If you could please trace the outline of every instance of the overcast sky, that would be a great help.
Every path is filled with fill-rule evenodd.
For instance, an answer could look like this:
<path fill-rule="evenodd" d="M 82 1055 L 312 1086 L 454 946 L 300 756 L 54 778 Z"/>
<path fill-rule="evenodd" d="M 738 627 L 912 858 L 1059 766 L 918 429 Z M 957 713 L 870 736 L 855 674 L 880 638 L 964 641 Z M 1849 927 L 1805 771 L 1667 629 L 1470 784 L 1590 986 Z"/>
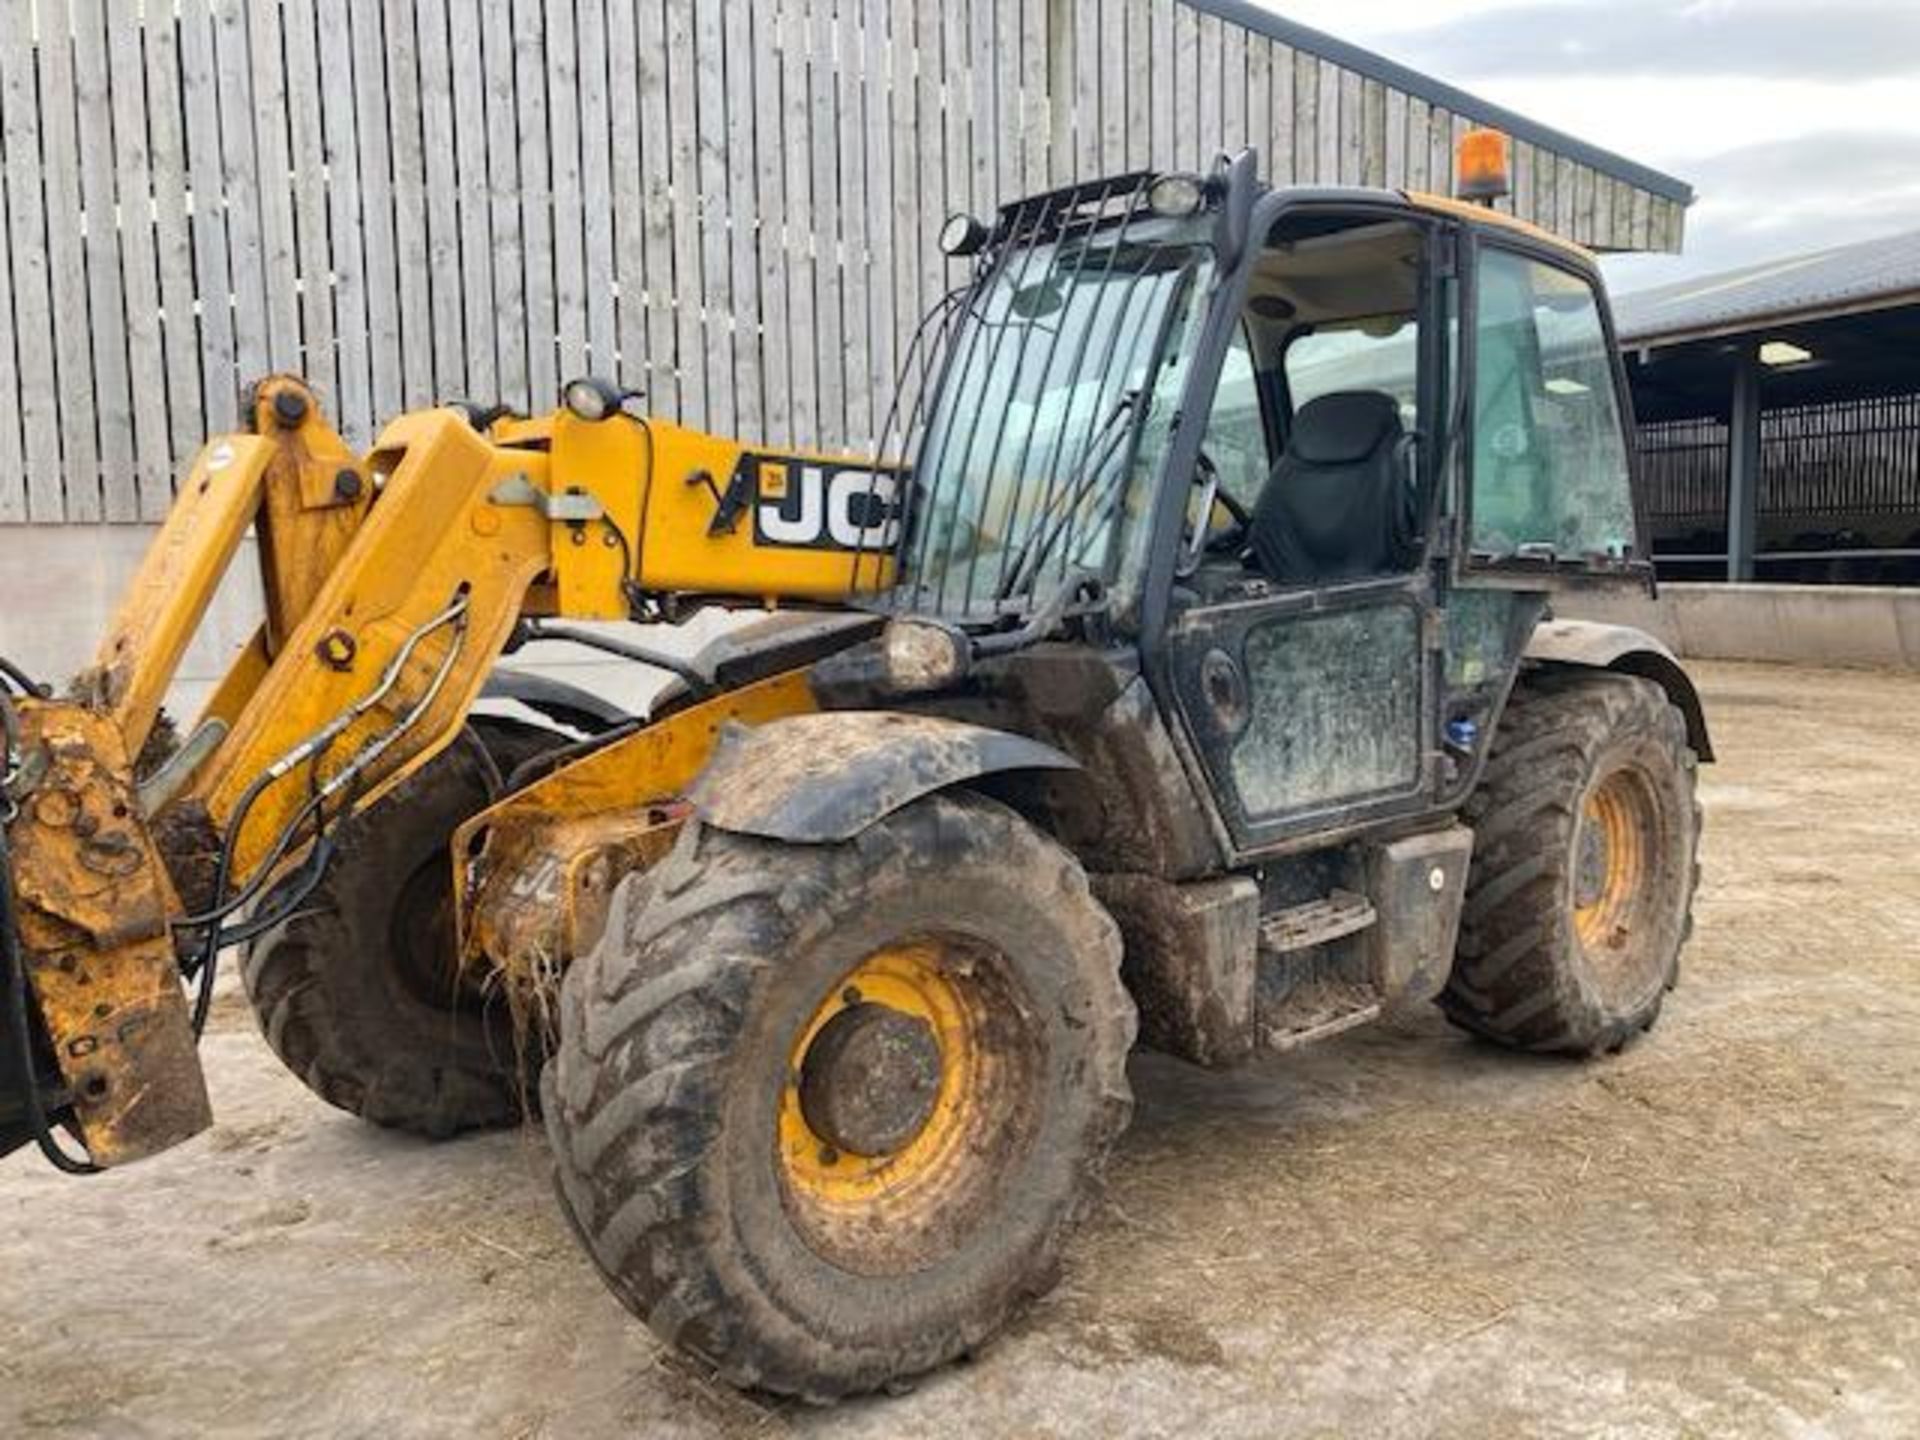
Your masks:
<path fill-rule="evenodd" d="M 1358 44 L 1693 184 L 1699 196 L 1688 217 L 1687 254 L 1679 260 L 1635 257 L 1608 262 L 1618 291 L 1920 226 L 1920 0 L 1255 0 L 1265 7 Z"/>

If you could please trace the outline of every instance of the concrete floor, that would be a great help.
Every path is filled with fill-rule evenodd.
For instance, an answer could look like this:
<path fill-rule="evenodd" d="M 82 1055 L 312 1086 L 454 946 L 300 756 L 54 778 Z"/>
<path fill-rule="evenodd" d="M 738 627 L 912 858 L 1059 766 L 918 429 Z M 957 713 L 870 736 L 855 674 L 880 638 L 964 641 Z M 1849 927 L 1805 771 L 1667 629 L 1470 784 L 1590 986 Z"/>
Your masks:
<path fill-rule="evenodd" d="M 910 1395 L 815 1412 L 762 1405 L 704 1383 L 632 1322 L 592 1276 L 547 1198 L 541 1142 L 529 1132 L 428 1147 L 373 1131 L 314 1102 L 267 1054 L 237 996 L 224 999 L 207 1049 L 220 1125 L 183 1150 L 125 1174 L 64 1183 L 23 1153 L 0 1165 L 0 1434 L 11 1436 L 621 1436 L 804 1435 L 1913 1436 L 1920 1432 L 1920 676 L 1703 666 L 1722 763 L 1706 770 L 1706 883 L 1681 985 L 1653 1036 L 1618 1058 L 1587 1066 L 1519 1059 L 1467 1041 L 1426 1017 L 1225 1075 L 1140 1056 L 1134 1074 L 1141 1105 L 1096 1216 L 1071 1248 L 1064 1284 L 977 1362 L 933 1377 Z"/>

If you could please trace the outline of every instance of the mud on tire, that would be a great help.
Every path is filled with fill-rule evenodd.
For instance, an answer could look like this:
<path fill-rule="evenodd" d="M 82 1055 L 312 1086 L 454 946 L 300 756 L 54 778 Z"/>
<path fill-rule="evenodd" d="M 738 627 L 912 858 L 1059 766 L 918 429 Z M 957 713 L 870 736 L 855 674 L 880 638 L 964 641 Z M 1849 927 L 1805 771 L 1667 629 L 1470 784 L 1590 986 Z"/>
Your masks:
<path fill-rule="evenodd" d="M 1453 971 L 1439 1003 L 1448 1017 L 1470 1031 L 1515 1048 L 1582 1055 L 1617 1049 L 1656 1020 L 1690 930 L 1701 814 L 1695 797 L 1696 757 L 1688 747 L 1684 719 L 1656 683 L 1620 674 L 1543 670 L 1523 676 L 1500 723 L 1482 782 L 1463 811 L 1477 838 Z"/>
<path fill-rule="evenodd" d="M 504 1003 L 488 1003 L 454 979 L 449 843 L 456 826 L 489 803 L 500 786 L 498 771 L 480 740 L 470 731 L 390 794 L 343 824 L 337 852 L 322 883 L 291 917 L 256 940 L 244 956 L 243 981 L 263 1033 L 278 1057 L 320 1098 L 371 1123 L 439 1138 L 472 1128 L 513 1124 L 523 1113 L 513 1028 Z"/>
<path fill-rule="evenodd" d="M 1132 1110 L 1123 1064 L 1136 1030 L 1133 1007 L 1119 980 L 1120 936 L 1071 856 L 1010 811 L 977 796 L 933 796 L 910 805 L 846 845 L 791 846 L 689 825 L 666 860 L 621 887 L 604 940 L 564 977 L 559 1045 L 542 1081 L 561 1203 L 610 1288 L 663 1338 L 710 1364 L 732 1383 L 824 1401 L 877 1388 L 942 1364 L 986 1342 L 1024 1302 L 1052 1286 L 1062 1248 Z M 948 979 L 999 987 L 976 1025 L 997 1068 L 979 1125 L 958 1149 L 963 1162 L 924 1205 L 890 1189 L 886 1207 L 822 1208 L 800 1184 L 784 1126 L 800 1082 L 794 1044 L 846 975 L 911 936 L 948 935 L 969 954 Z"/>

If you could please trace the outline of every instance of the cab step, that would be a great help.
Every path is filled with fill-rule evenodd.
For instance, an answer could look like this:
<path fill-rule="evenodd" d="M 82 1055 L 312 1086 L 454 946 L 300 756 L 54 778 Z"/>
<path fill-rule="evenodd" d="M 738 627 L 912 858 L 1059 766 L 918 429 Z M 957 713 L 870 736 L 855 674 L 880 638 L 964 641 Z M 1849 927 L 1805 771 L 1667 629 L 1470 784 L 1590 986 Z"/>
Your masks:
<path fill-rule="evenodd" d="M 1367 897 L 1353 892 L 1337 889 L 1323 897 L 1275 911 L 1261 918 L 1259 929 L 1260 949 L 1277 953 L 1286 953 L 1310 948 L 1363 931 L 1373 926 L 1378 919 L 1375 907 Z"/>
<path fill-rule="evenodd" d="M 1271 1051 L 1284 1051 L 1321 1040 L 1377 1019 L 1382 1012 L 1381 997 L 1372 986 L 1332 978 L 1315 979 L 1297 986 L 1280 1005 L 1265 1009 L 1259 1019 L 1260 1042 Z"/>

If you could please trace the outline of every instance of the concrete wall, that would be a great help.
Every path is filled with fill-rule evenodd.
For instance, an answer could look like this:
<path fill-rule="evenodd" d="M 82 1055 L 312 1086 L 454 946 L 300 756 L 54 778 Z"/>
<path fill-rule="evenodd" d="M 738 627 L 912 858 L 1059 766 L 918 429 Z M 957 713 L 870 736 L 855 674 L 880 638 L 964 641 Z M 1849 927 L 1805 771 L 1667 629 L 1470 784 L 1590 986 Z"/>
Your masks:
<path fill-rule="evenodd" d="M 93 649 L 157 527 L 141 525 L 0 525 L 0 654 L 24 666 L 37 680 L 60 685 L 92 660 Z M 182 663 L 173 703 L 194 704 L 210 689 L 258 625 L 263 605 L 250 538 L 216 597 L 205 623 Z"/>
<path fill-rule="evenodd" d="M 1920 669 L 1920 591 L 1859 586 L 1663 583 L 1656 601 L 1640 596 L 1567 595 L 1555 602 L 1557 614 L 1633 625 L 1657 635 L 1683 657 L 1706 659 L 1743 659 L 1826 666 Z"/>
<path fill-rule="evenodd" d="M 20 663 L 35 679 L 60 686 L 88 663 L 127 582 L 158 527 L 143 525 L 0 525 L 0 655 Z M 251 538 L 246 540 L 179 670 L 168 700 L 170 712 L 188 722 L 259 624 L 263 606 Z M 520 652 L 509 662 L 517 669 L 547 674 L 590 689 L 631 710 L 642 711 L 665 679 L 662 673 L 582 647 L 547 642 Z M 705 611 L 679 627 L 649 627 L 647 642 L 687 655 L 728 625 L 726 614 Z M 581 627 L 639 631 L 641 626 Z"/>

